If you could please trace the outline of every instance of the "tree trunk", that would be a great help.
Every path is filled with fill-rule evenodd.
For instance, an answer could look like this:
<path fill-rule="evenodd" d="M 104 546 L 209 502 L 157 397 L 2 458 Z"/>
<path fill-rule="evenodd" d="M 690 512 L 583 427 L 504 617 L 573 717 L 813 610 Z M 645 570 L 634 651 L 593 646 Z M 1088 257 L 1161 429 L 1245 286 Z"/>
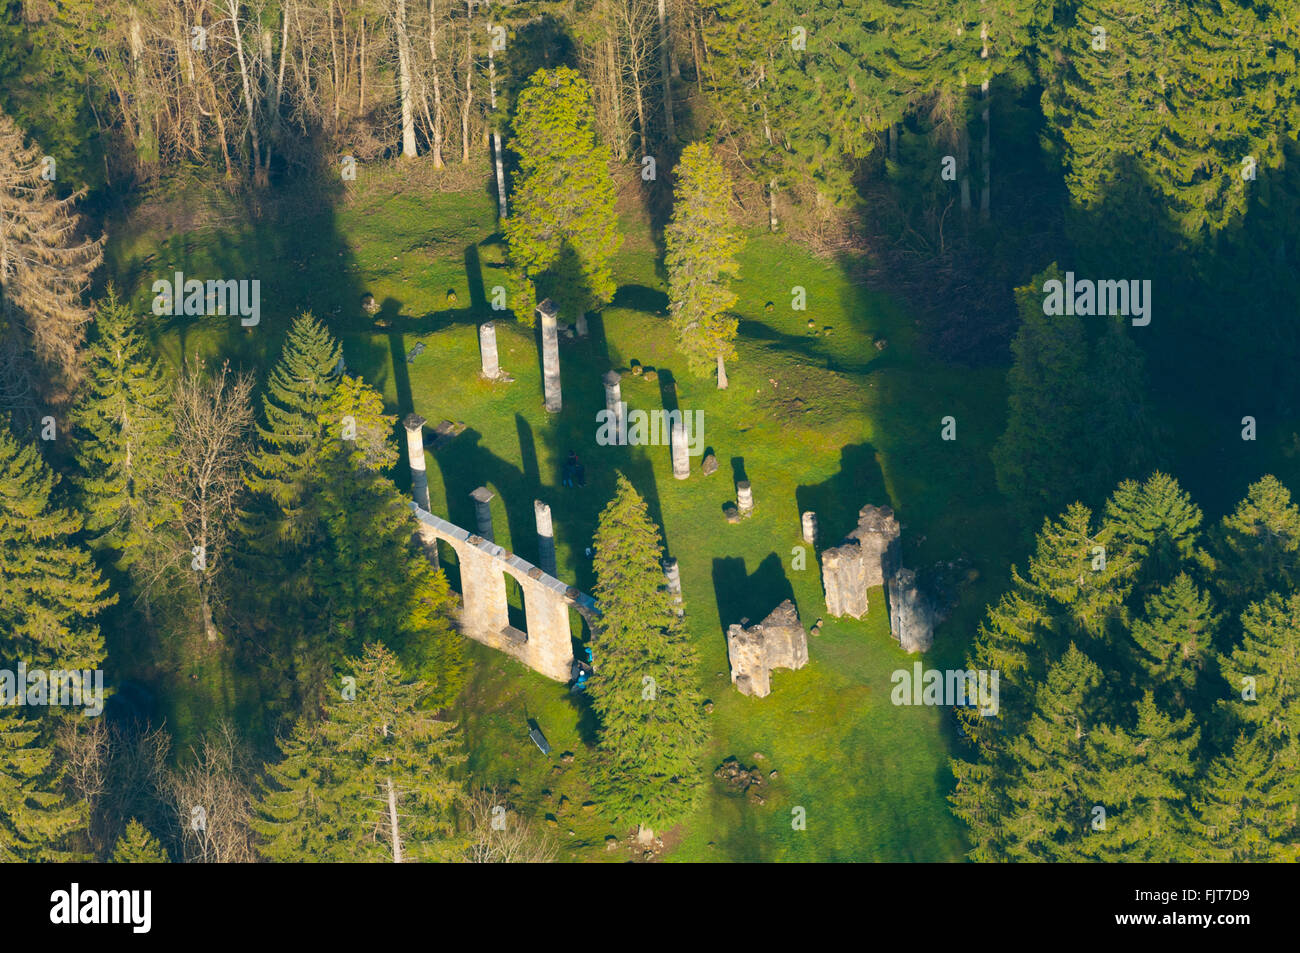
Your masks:
<path fill-rule="evenodd" d="M 770 179 L 768 184 L 769 226 L 771 232 L 777 232 L 778 222 L 776 215 L 775 204 L 776 179 Z"/>
<path fill-rule="evenodd" d="M 403 855 L 399 829 L 395 787 L 390 776 L 387 780 L 387 798 L 391 835 L 393 863 L 403 863 Z"/>
<path fill-rule="evenodd" d="M 984 134 L 982 146 L 982 182 L 980 214 L 982 219 L 988 219 L 990 214 L 991 185 L 990 178 L 990 110 L 989 106 L 990 78 L 989 66 L 986 62 L 984 78 L 981 85 L 983 108 L 982 116 L 984 127 Z M 981 28 L 982 49 L 981 58 L 987 61 L 989 55 L 988 34 L 988 26 L 985 22 Z"/>
<path fill-rule="evenodd" d="M 227 8 L 231 16 L 231 21 L 241 78 L 243 95 L 246 108 L 251 144 L 252 167 L 254 172 L 254 185 L 260 187 L 266 184 L 264 171 L 261 166 L 261 147 L 254 102 L 252 97 L 250 76 L 239 24 L 239 0 L 227 0 Z"/>
<path fill-rule="evenodd" d="M 473 69 L 472 36 L 472 0 L 466 0 L 467 14 L 466 41 L 466 63 L 465 96 L 462 105 L 461 117 L 462 135 L 462 162 L 468 163 L 470 155 L 470 136 L 469 132 L 471 104 L 473 99 L 472 82 Z"/>
<path fill-rule="evenodd" d="M 437 17 L 435 0 L 429 0 L 429 8 L 430 28 L 429 43 L 431 59 L 431 76 L 434 105 L 432 124 L 432 149 L 434 168 L 442 168 L 444 164 L 442 152 L 443 136 L 443 111 L 440 78 L 438 71 L 438 59 L 436 38 L 437 30 Z"/>
<path fill-rule="evenodd" d="M 653 829 L 644 825 L 639 825 L 637 835 L 637 842 L 643 846 L 652 846 L 655 837 Z"/>
<path fill-rule="evenodd" d="M 499 217 L 503 222 L 508 215 L 504 176 L 502 140 L 494 118 L 493 127 L 491 135 L 498 199 Z M 490 42 L 488 48 L 490 106 L 492 110 L 496 110 L 494 54 Z"/>
<path fill-rule="evenodd" d="M 663 86 L 667 142 L 674 142 L 676 138 L 672 94 L 672 74 L 670 62 L 670 38 L 665 0 L 658 0 L 659 35 L 661 56 L 661 67 Z"/>
<path fill-rule="evenodd" d="M 728 386 L 728 380 L 723 355 L 719 352 L 717 355 L 717 389 L 726 389 Z"/>
<path fill-rule="evenodd" d="M 417 155 L 412 101 L 411 56 L 406 13 L 406 0 L 396 0 L 395 23 L 396 27 L 399 65 L 399 88 L 402 131 L 402 156 L 412 158 Z"/>

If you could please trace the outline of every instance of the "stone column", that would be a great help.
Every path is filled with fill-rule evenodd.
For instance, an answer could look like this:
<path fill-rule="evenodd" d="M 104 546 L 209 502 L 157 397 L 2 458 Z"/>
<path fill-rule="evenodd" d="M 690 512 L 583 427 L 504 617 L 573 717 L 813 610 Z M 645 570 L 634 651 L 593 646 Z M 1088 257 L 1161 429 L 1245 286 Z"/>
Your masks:
<path fill-rule="evenodd" d="M 479 333 L 482 367 L 481 376 L 489 380 L 497 380 L 500 376 L 500 370 L 494 322 L 489 321 L 479 326 Z"/>
<path fill-rule="evenodd" d="M 753 500 L 751 486 L 749 481 L 741 481 L 737 483 L 737 504 L 739 512 L 742 517 L 746 517 L 752 514 L 753 506 Z"/>
<path fill-rule="evenodd" d="M 689 451 L 684 423 L 678 416 L 673 423 L 671 433 L 671 449 L 673 474 L 676 479 L 683 480 L 690 476 Z"/>
<path fill-rule="evenodd" d="M 586 337 L 588 334 L 588 327 L 585 312 L 580 312 L 575 321 L 575 332 L 578 337 Z"/>
<path fill-rule="evenodd" d="M 471 492 L 470 496 L 474 500 L 477 526 L 477 535 L 487 540 L 494 542 L 490 502 L 495 495 L 488 489 L 482 486 Z"/>
<path fill-rule="evenodd" d="M 665 558 L 662 563 L 668 591 L 672 594 L 676 613 L 680 617 L 684 615 L 682 592 L 678 562 L 676 558 Z"/>
<path fill-rule="evenodd" d="M 535 500 L 534 504 L 536 525 L 538 537 L 539 566 L 547 575 L 556 576 L 557 572 L 555 546 L 551 513 L 549 505 L 539 500 Z"/>
<path fill-rule="evenodd" d="M 408 461 L 411 473 L 411 484 L 412 498 L 416 504 L 426 511 L 430 511 L 430 504 L 424 452 L 422 429 L 426 420 L 415 413 L 411 413 L 403 421 L 406 433 Z"/>
<path fill-rule="evenodd" d="M 802 513 L 802 537 L 805 542 L 811 545 L 815 545 L 816 541 L 817 525 L 817 519 L 814 511 L 806 511 Z"/>
<path fill-rule="evenodd" d="M 541 322 L 542 354 L 544 394 L 544 407 L 548 413 L 559 413 L 562 406 L 557 326 L 557 310 L 551 299 L 547 299 L 537 306 L 536 312 Z"/>
<path fill-rule="evenodd" d="M 621 376 L 617 371 L 611 370 L 602 377 L 605 390 L 605 402 L 606 410 L 612 414 L 615 422 L 617 438 L 621 445 L 625 434 L 626 420 L 626 406 L 621 399 Z"/>

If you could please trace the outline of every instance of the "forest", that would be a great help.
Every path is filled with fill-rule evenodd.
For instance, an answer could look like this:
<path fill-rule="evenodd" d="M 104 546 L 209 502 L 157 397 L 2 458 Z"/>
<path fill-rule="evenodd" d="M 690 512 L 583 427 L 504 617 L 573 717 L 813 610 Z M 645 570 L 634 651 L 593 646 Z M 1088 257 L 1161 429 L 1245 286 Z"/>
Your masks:
<path fill-rule="evenodd" d="M 809 0 L 0 0 L 0 858 L 7 862 L 426 862 L 683 861 L 1255 862 L 1300 860 L 1300 384 L 1300 0 Z M 425 508 L 593 600 L 598 614 L 571 613 L 574 683 L 562 685 L 467 633 L 471 567 L 461 551 L 420 536 Z M 827 558 L 867 505 L 891 507 L 934 634 L 917 657 L 901 642 L 888 568 L 856 613 L 833 612 Z M 770 698 L 737 691 L 736 634 L 788 598 L 809 634 L 799 670 L 774 673 Z M 890 676 L 919 659 L 932 670 L 998 673 L 998 707 L 889 704 Z M 644 438 L 623 446 L 598 434 L 620 379 L 625 407 L 700 414 L 704 463 Z M 506 578 L 508 629 L 526 641 L 532 591 Z M 555 510 L 548 560 L 533 501 Z"/>

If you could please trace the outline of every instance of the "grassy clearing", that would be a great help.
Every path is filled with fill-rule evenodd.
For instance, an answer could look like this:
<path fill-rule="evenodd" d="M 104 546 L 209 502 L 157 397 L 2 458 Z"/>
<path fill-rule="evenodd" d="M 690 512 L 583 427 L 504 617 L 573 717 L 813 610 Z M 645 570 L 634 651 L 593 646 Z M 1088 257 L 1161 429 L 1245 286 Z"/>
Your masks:
<path fill-rule="evenodd" d="M 669 836 L 674 858 L 705 860 L 820 859 L 956 860 L 963 854 L 962 833 L 945 806 L 952 727 L 945 712 L 891 706 L 889 673 L 912 662 L 890 640 L 882 592 L 873 593 L 868 619 L 828 621 L 804 671 L 777 673 L 770 698 L 746 699 L 729 687 L 724 632 L 741 617 L 758 620 L 784 598 L 793 598 L 808 625 L 824 612 L 816 559 L 794 569 L 801 510 L 817 510 L 824 544 L 832 544 L 854 525 L 860 505 L 892 503 L 904 525 L 904 562 L 917 568 L 964 553 L 981 575 L 937 637 L 934 665 L 961 659 L 983 605 L 996 593 L 1012 544 L 986 453 L 1002 426 L 1003 373 L 942 367 L 919 352 L 911 320 L 857 279 L 859 262 L 820 262 L 782 238 L 756 233 L 745 250 L 738 285 L 742 338 L 727 392 L 688 375 L 668 333 L 664 290 L 647 228 L 633 216 L 618 264 L 619 296 L 593 324 L 590 339 L 562 343 L 565 411 L 553 419 L 543 412 L 535 333 L 508 321 L 498 326 L 501 363 L 516 379 L 509 386 L 479 381 L 476 325 L 491 314 L 482 296 L 493 269 L 475 250 L 495 229 L 492 201 L 485 193 L 359 193 L 352 202 L 248 226 L 208 226 L 161 235 L 158 225 L 119 229 L 109 253 L 113 273 L 144 312 L 151 297 L 147 283 L 178 268 L 193 277 L 261 277 L 264 324 L 248 331 L 225 318 L 153 326 L 160 345 L 172 359 L 193 351 L 261 370 L 277 351 L 288 320 L 304 306 L 327 319 L 342 339 L 349 367 L 383 390 L 393 411 L 464 422 L 468 430 L 429 459 L 433 507 L 464 526 L 473 519 L 468 493 L 481 484 L 492 488 L 497 542 L 534 559 L 531 499 L 546 499 L 554 508 L 560 574 L 588 590 L 594 581 L 583 553 L 620 469 L 638 485 L 681 565 L 688 624 L 699 650 L 701 687 L 714 704 L 706 772 L 730 755 L 775 772 L 760 806 L 733 795 L 710 777 L 700 808 Z M 581 773 L 591 735 L 591 715 L 561 687 L 490 651 L 472 645 L 474 673 L 459 709 L 476 779 L 511 789 L 519 806 L 553 822 L 566 857 L 626 859 L 626 852 L 605 852 L 604 837 L 627 833 L 592 807 Z M 704 440 L 722 465 L 715 476 L 673 480 L 667 447 L 597 447 L 595 414 L 603 405 L 602 373 L 636 363 L 657 370 L 658 381 L 624 375 L 623 395 L 633 408 L 677 407 L 704 411 Z M 232 705 L 219 691 L 198 688 L 179 665 L 173 678 L 158 687 L 174 720 L 194 729 Z M 751 480 L 757 504 L 752 520 L 729 526 L 722 515 L 738 478 Z M 560 487 L 560 463 L 573 448 L 588 467 L 585 489 Z M 391 327 L 376 332 L 357 305 L 363 292 L 373 293 Z M 545 759 L 525 735 L 529 717 L 541 724 L 555 750 Z M 957 417 L 958 441 L 940 441 L 941 417 Z M 791 309 L 793 285 L 806 289 L 807 311 Z M 807 810 L 807 831 L 790 827 L 794 806 Z M 229 664 L 199 684 L 240 678 Z M 419 341 L 427 348 L 412 364 L 404 356 Z"/>

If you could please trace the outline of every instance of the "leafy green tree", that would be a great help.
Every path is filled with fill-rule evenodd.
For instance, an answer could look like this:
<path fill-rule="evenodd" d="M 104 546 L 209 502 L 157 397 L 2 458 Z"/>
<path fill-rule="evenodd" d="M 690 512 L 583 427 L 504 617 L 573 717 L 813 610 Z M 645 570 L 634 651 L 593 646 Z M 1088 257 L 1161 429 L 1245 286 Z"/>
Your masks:
<path fill-rule="evenodd" d="M 160 841 L 137 820 L 132 818 L 114 847 L 112 858 L 113 863 L 168 863 L 170 859 Z"/>
<path fill-rule="evenodd" d="M 21 442 L 5 427 L 0 425 L 0 650 L 9 658 L 22 658 L 30 668 L 97 669 L 104 659 L 104 643 L 94 617 L 115 600 L 89 554 L 75 539 L 82 528 L 82 518 L 72 511 L 54 506 L 53 495 L 58 479 L 42 459 L 32 441 Z"/>
<path fill-rule="evenodd" d="M 324 717 L 316 723 L 298 722 L 290 736 L 278 742 L 282 760 L 266 767 L 270 782 L 260 800 L 254 828 L 261 840 L 260 852 L 267 860 L 287 862 L 428 861 L 453 859 L 466 849 L 469 839 L 457 833 L 453 810 L 465 795 L 451 773 L 465 760 L 454 724 L 436 719 L 426 707 L 429 687 L 418 681 L 406 681 L 395 654 L 374 643 L 350 663 L 340 694 L 326 705 Z"/>
<path fill-rule="evenodd" d="M 660 534 L 648 515 L 646 503 L 621 473 L 614 497 L 601 513 L 595 537 L 595 595 L 602 614 L 592 638 L 596 673 L 589 683 L 593 706 L 600 719 L 598 756 L 593 759 L 593 785 L 605 807 L 617 818 L 638 823 L 643 839 L 686 814 L 700 789 L 701 777 L 698 761 L 707 732 L 696 682 L 695 656 L 664 583 Z"/>
<path fill-rule="evenodd" d="M 1135 569 L 1140 562 L 1145 588 L 1170 580 L 1189 566 L 1208 567 L 1208 557 L 1200 547 L 1202 512 L 1172 476 L 1157 472 L 1141 483 L 1131 479 L 1122 481 L 1105 505 L 1105 522 L 1112 527 L 1116 537 L 1131 553 L 1130 557 Z"/>
<path fill-rule="evenodd" d="M 692 371 L 703 376 L 716 366 L 718 389 L 727 387 L 725 360 L 734 357 L 738 319 L 728 312 L 738 298 L 729 285 L 739 268 L 736 258 L 744 240 L 732 220 L 731 209 L 732 187 L 726 169 L 704 142 L 687 145 L 675 170 L 677 182 L 672 221 L 665 230 L 666 257 L 671 320 L 680 346 Z"/>
<path fill-rule="evenodd" d="M 568 248 L 576 261 L 576 268 L 564 268 L 563 289 L 557 296 L 577 314 L 595 309 L 611 301 L 616 289 L 610 262 L 622 243 L 615 210 L 615 189 L 608 165 L 608 150 L 596 142 L 590 86 L 575 70 L 564 66 L 536 71 L 518 97 L 511 144 L 518 157 L 518 172 L 514 180 L 513 211 L 503 224 L 512 261 L 531 281 L 556 268 Z M 521 318 L 532 321 L 531 307 Z"/>
<path fill-rule="evenodd" d="M 75 478 L 81 508 L 86 514 L 86 528 L 97 546 L 115 553 L 117 569 L 145 571 L 167 523 L 174 516 L 161 489 L 168 481 L 174 463 L 170 449 L 173 432 L 170 387 L 128 306 L 110 285 L 106 296 L 97 303 L 94 338 L 88 349 L 82 386 L 72 416 L 78 431 L 73 446 L 81 474 Z"/>

